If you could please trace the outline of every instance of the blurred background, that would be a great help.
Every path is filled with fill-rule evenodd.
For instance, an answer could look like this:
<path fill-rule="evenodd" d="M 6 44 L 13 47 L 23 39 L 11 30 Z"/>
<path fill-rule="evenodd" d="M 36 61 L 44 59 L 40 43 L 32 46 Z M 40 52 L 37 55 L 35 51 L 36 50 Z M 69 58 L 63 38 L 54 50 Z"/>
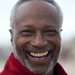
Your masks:
<path fill-rule="evenodd" d="M 62 40 L 62 49 L 59 60 L 58 60 L 62 65 L 66 71 L 67 71 L 69 75 L 75 75 L 75 0 L 55 0 L 59 5 L 61 7 L 63 14 L 64 18 L 63 23 L 63 28 L 62 26 L 63 31 L 61 32 Z M 8 57 L 12 51 L 12 48 L 10 40 L 10 35 L 9 31 L 10 27 L 10 20 L 9 22 L 10 15 L 12 8 L 17 1 L 18 0 L 12 0 L 14 1 L 8 0 L 0 0 L 0 72 L 1 72 L 7 59 L 8 59 Z"/>

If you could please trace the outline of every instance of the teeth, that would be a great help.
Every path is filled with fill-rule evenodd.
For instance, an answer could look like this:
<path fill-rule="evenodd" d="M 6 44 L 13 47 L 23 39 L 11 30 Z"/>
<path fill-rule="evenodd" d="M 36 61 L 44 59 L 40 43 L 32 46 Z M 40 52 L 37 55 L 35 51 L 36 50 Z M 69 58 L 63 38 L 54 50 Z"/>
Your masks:
<path fill-rule="evenodd" d="M 30 55 L 34 56 L 35 57 L 39 57 L 46 56 L 48 53 L 48 51 L 39 53 L 31 52 Z"/>

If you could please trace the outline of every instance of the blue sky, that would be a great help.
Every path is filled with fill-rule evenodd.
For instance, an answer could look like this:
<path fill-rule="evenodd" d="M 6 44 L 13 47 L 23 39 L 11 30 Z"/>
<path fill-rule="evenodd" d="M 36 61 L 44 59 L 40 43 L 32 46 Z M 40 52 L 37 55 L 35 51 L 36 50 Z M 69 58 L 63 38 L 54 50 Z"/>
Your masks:
<path fill-rule="evenodd" d="M 66 40 L 74 36 L 75 36 L 75 0 L 55 0 L 59 5 L 61 8 L 63 12 L 64 18 L 63 25 L 62 29 L 63 29 L 62 35 L 62 39 L 66 39 Z M 9 31 L 10 25 L 9 19 L 12 7 L 13 7 L 17 0 L 11 0 L 13 1 L 9 0 L 0 0 L 0 44 L 6 44 L 10 43 L 10 35 Z"/>

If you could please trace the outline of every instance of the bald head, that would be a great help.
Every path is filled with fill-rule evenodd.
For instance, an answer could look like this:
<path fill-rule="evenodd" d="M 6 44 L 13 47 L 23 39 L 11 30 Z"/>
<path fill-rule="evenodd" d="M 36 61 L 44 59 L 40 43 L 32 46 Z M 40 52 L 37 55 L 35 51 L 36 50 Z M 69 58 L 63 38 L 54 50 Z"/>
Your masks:
<path fill-rule="evenodd" d="M 39 19 L 44 17 L 49 18 L 50 17 L 54 20 L 58 18 L 59 15 L 57 10 L 56 7 L 55 8 L 52 4 L 42 1 L 28 1 L 30 2 L 25 2 L 18 7 L 15 14 L 15 20 L 16 22 L 18 18 L 18 22 L 22 21 L 24 18 L 28 17 L 32 18 L 30 17 L 35 17 L 39 18 Z M 22 15 L 23 15 L 23 16 L 22 17 Z M 54 15 L 54 16 L 53 17 L 53 15 Z"/>
<path fill-rule="evenodd" d="M 19 0 L 14 7 L 11 14 L 11 17 L 10 17 L 10 24 L 13 29 L 14 24 L 15 25 L 14 21 L 15 21 L 16 11 L 17 11 L 17 9 L 19 9 L 20 7 L 22 7 L 22 9 L 20 11 L 24 9 L 24 10 L 28 10 L 28 8 L 30 13 L 33 13 L 34 11 L 33 10 L 35 8 L 36 9 L 36 13 L 38 11 L 38 13 L 41 13 L 43 15 L 45 12 L 50 13 L 46 11 L 46 9 L 48 9 L 48 7 L 50 8 L 51 6 L 54 7 L 55 10 L 57 11 L 58 15 L 60 17 L 60 23 L 59 24 L 60 24 L 60 28 L 62 26 L 62 14 L 60 9 L 59 6 L 57 4 L 54 0 L 39 0 L 37 1 L 37 0 Z M 41 8 L 43 7 L 43 8 L 45 7 L 46 8 L 45 11 L 41 10 Z M 22 6 L 23 6 L 24 2 L 26 7 L 26 9 L 23 8 Z M 37 3 L 38 3 L 33 5 L 34 2 Z M 47 4 L 48 6 L 47 8 L 45 4 Z M 31 10 L 29 8 L 33 8 Z M 27 6 L 28 3 L 29 3 L 29 5 Z M 43 2 L 43 4 L 40 3 Z M 18 15 L 18 17 L 20 16 Z M 43 6 L 41 7 L 41 6 Z M 32 12 L 31 11 L 32 10 Z M 21 13 L 22 14 L 22 12 Z M 30 4 L 31 4 L 31 5 Z M 43 5 L 44 4 L 44 5 Z M 29 6 L 30 5 L 30 6 Z M 29 7 L 28 6 L 29 6 Z M 40 8 L 40 9 L 39 8 Z M 55 13 L 56 13 L 56 12 Z"/>
<path fill-rule="evenodd" d="M 41 15 L 44 15 L 44 13 L 48 13 L 49 14 L 50 13 L 49 11 L 51 11 L 52 14 L 54 12 L 53 9 L 56 10 L 58 12 L 55 6 L 53 6 L 53 5 L 47 2 L 44 1 L 29 1 L 29 2 L 25 2 L 19 6 L 16 11 L 17 11 L 18 14 L 20 11 L 22 11 L 21 14 L 23 14 L 23 11 L 25 14 L 27 12 L 30 13 L 34 15 L 38 12 L 39 15 L 41 13 Z M 52 8 L 53 8 L 53 9 Z M 34 10 L 35 10 L 35 11 Z M 55 13 L 56 13 L 56 12 Z"/>

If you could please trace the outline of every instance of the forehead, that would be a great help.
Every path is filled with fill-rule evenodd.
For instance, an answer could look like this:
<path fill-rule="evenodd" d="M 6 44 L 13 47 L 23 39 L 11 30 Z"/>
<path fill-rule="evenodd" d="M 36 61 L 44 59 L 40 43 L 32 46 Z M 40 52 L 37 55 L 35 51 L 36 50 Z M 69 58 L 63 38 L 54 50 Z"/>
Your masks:
<path fill-rule="evenodd" d="M 56 7 L 49 3 L 44 1 L 29 1 L 22 3 L 17 9 L 15 17 L 15 20 L 17 23 L 25 21 L 23 22 L 25 22 L 29 19 L 31 19 L 31 22 L 33 18 L 35 22 L 36 19 L 36 21 L 39 20 L 40 22 L 41 18 L 43 20 L 47 19 L 45 20 L 49 21 L 53 21 L 54 23 L 59 21 L 58 12 L 56 8 Z"/>
<path fill-rule="evenodd" d="M 29 1 L 22 3 L 18 8 L 16 12 L 16 17 L 20 17 L 19 16 L 21 17 L 22 15 L 25 16 L 23 15 L 28 16 L 29 15 L 30 16 L 34 16 L 38 15 L 39 16 L 43 15 L 44 17 L 44 15 L 49 16 L 53 15 L 52 14 L 52 13 L 57 14 L 58 12 L 56 8 L 56 7 L 49 3 L 44 1 Z"/>

